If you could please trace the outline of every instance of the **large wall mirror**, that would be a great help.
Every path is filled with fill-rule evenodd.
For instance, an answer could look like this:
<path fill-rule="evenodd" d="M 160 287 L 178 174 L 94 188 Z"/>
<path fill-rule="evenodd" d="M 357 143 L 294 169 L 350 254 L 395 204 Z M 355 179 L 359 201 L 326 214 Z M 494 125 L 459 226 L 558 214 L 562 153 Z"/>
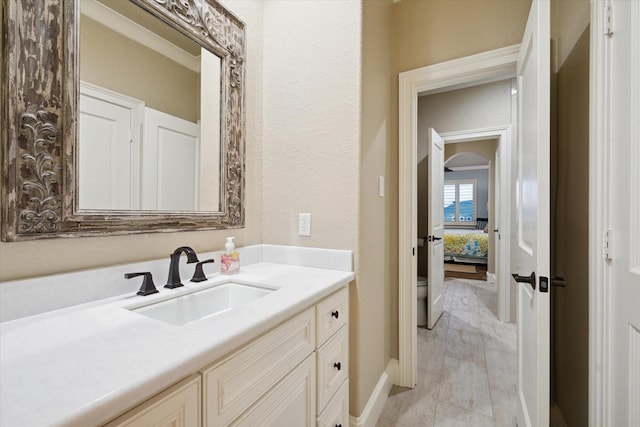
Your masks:
<path fill-rule="evenodd" d="M 3 87 L 3 197 L 2 240 L 11 241 L 45 237 L 98 235 L 243 227 L 244 223 L 244 68 L 245 43 L 244 24 L 213 0 L 3 0 L 5 13 L 3 17 Z"/>

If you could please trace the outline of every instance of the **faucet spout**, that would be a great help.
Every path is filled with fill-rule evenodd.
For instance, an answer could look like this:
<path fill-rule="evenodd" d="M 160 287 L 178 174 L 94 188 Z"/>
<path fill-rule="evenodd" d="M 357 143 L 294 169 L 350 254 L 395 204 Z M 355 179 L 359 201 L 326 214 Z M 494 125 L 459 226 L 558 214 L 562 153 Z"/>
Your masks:
<path fill-rule="evenodd" d="M 170 256 L 170 265 L 167 283 L 164 287 L 169 288 L 175 288 L 183 286 L 181 282 L 179 271 L 179 263 L 182 252 L 187 255 L 187 263 L 195 263 L 199 262 L 198 258 L 194 250 L 187 246 L 183 246 L 176 249 Z"/>

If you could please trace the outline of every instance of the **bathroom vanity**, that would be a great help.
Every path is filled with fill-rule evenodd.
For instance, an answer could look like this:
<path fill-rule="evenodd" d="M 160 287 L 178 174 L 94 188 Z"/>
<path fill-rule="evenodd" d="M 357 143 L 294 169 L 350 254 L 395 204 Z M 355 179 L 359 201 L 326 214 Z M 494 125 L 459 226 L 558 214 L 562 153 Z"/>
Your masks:
<path fill-rule="evenodd" d="M 0 323 L 0 376 L 0 426 L 62 425 L 92 425 L 125 426 L 168 425 L 175 421 L 187 426 L 259 425 L 348 426 L 348 321 L 349 317 L 348 284 L 354 278 L 349 251 L 335 251 L 348 258 L 348 268 L 332 267 L 312 254 L 326 256 L 332 251 L 302 249 L 308 256 L 293 256 L 289 248 L 260 246 L 260 253 L 270 253 L 231 276 L 211 274 L 207 281 L 196 284 L 183 281 L 184 287 L 177 289 L 161 288 L 158 294 L 143 296 L 130 294 Z M 158 319 L 144 313 L 145 308 L 157 306 L 223 286 L 230 286 L 231 282 L 247 287 L 265 290 L 264 294 L 245 303 L 184 323 Z"/>

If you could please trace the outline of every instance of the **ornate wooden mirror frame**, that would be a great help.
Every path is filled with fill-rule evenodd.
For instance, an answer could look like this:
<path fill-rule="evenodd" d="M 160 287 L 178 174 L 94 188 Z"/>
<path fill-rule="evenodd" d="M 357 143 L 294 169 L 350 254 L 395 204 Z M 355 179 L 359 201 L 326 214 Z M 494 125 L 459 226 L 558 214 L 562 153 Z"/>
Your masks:
<path fill-rule="evenodd" d="M 221 57 L 221 135 L 220 212 L 79 211 L 77 200 L 77 159 L 79 71 L 78 62 L 79 49 L 78 34 L 79 0 L 2 0 L 2 110 L 1 114 L 2 160 L 2 241 L 14 241 L 53 237 L 93 236 L 152 232 L 186 231 L 244 227 L 244 111 L 245 41 L 244 24 L 214 0 L 130 0 Z"/>

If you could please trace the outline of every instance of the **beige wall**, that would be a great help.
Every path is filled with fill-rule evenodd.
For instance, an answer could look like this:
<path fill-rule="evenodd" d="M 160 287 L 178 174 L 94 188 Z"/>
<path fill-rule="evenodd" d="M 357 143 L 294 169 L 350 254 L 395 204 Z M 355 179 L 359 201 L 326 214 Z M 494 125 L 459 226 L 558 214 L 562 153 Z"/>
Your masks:
<path fill-rule="evenodd" d="M 262 81 L 262 2 L 232 1 L 224 3 L 247 24 L 247 48 L 246 117 L 247 121 L 246 134 L 246 220 L 244 229 L 179 233 L 156 233 L 124 236 L 37 240 L 33 241 L 8 243 L 0 242 L 0 281 L 39 276 L 50 274 L 167 257 L 178 246 L 189 245 L 199 252 L 224 248 L 225 236 L 234 235 L 239 246 L 260 243 L 262 228 L 261 216 L 262 212 Z"/>
<path fill-rule="evenodd" d="M 552 396 L 567 426 L 588 425 L 588 364 L 589 312 L 588 259 L 589 131 L 589 29 L 584 27 L 588 24 L 589 1 L 555 1 L 552 14 L 556 23 L 553 39 L 558 50 L 555 80 L 555 130 L 552 134 L 555 147 L 553 161 L 555 174 L 552 183 L 553 259 L 553 273 L 567 279 L 567 288 L 552 288 Z M 576 20 L 586 14 L 587 20 Z M 552 425 L 563 425 L 552 419 Z M 576 32 L 581 32 L 579 39 L 575 39 Z"/>
<path fill-rule="evenodd" d="M 389 152 L 388 163 L 394 165 L 392 175 L 387 177 L 387 185 L 394 203 L 388 225 L 392 231 L 397 233 L 398 223 L 398 125 L 397 121 L 398 109 L 397 73 L 422 67 L 465 56 L 520 43 L 532 0 L 494 0 L 480 1 L 458 0 L 405 0 L 394 4 L 393 70 L 392 117 L 392 148 Z M 391 307 L 391 316 L 389 320 L 392 334 L 392 357 L 398 358 L 398 343 L 397 278 L 395 283 L 392 287 L 392 294 L 389 300 Z M 398 266 L 397 257 L 390 257 L 388 268 L 394 278 L 398 277 Z M 392 242 L 391 253 L 398 254 L 397 236 Z"/>
<path fill-rule="evenodd" d="M 391 212 L 394 208 L 388 186 L 384 198 L 378 196 L 378 176 L 389 177 L 393 165 L 389 164 L 388 152 L 391 148 L 391 96 L 393 79 L 391 73 L 392 7 L 391 0 L 363 2 L 362 59 L 362 93 L 361 98 L 362 136 L 360 146 L 360 192 L 359 273 L 357 285 L 352 291 L 352 305 L 357 311 L 357 322 L 352 329 L 352 348 L 357 356 L 351 359 L 351 377 L 356 376 L 357 383 L 352 382 L 350 399 L 351 413 L 356 416 L 361 414 L 377 382 L 390 360 L 391 337 L 390 310 L 391 286 L 398 280 L 390 274 L 388 263 L 396 255 L 390 251 L 391 242 L 397 235 L 388 225 Z"/>
<path fill-rule="evenodd" d="M 358 0 L 305 2 L 275 1 L 264 2 L 264 115 L 263 150 L 264 186 L 263 235 L 265 243 L 357 250 L 360 117 L 361 51 L 361 6 Z M 311 212 L 311 237 L 298 236 L 298 213 Z"/>
<path fill-rule="evenodd" d="M 200 119 L 200 75 L 153 50 L 117 33 L 100 23 L 82 14 L 80 37 L 80 75 L 82 80 L 146 102 L 146 106 L 195 123 Z"/>
<path fill-rule="evenodd" d="M 371 316 L 365 304 L 383 306 L 378 283 L 362 282 L 358 251 L 360 174 L 362 6 L 358 0 L 305 2 L 271 1 L 264 3 L 264 79 L 263 186 L 264 208 L 262 214 L 264 243 L 355 250 L 356 284 L 351 287 L 351 363 L 350 388 L 352 413 L 359 413 L 360 403 L 371 391 L 370 383 L 377 381 L 384 358 L 384 342 L 378 334 L 375 338 L 361 330 Z M 311 212 L 311 237 L 298 236 L 298 213 Z"/>
<path fill-rule="evenodd" d="M 511 45 L 520 43 L 529 11 L 531 0 L 484 0 L 480 1 L 460 0 L 404 0 L 394 5 L 395 36 L 394 47 L 394 68 L 400 72 Z"/>

